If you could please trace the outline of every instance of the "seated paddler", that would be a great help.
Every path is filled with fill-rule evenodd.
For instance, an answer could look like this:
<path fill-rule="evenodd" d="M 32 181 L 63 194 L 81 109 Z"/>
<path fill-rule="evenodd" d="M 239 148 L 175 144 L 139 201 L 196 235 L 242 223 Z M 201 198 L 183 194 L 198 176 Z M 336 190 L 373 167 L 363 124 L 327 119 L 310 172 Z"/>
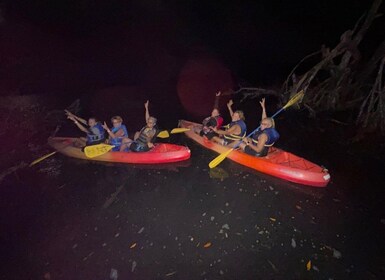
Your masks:
<path fill-rule="evenodd" d="M 244 121 L 245 120 L 243 111 L 237 109 L 234 113 L 232 109 L 233 102 L 231 99 L 227 104 L 228 109 L 231 116 L 232 122 L 227 125 L 225 130 L 218 129 L 215 127 L 213 128 L 214 132 L 220 136 L 214 136 L 211 140 L 222 145 L 233 147 L 244 137 L 245 137 L 247 129 L 246 125 Z"/>
<path fill-rule="evenodd" d="M 94 117 L 90 117 L 87 122 L 84 118 L 79 117 L 67 110 L 65 110 L 68 119 L 72 120 L 77 127 L 86 134 L 86 139 L 82 138 L 82 142 L 84 140 L 87 146 L 99 144 L 104 142 L 105 140 L 105 131 L 101 123 Z M 84 142 L 83 143 L 84 146 Z"/>
<path fill-rule="evenodd" d="M 133 152 L 144 152 L 148 151 L 154 147 L 154 143 L 156 139 L 158 131 L 156 124 L 157 124 L 157 119 L 149 114 L 149 103 L 148 99 L 144 105 L 145 109 L 145 116 L 146 124 L 141 130 L 136 132 L 134 136 L 134 140 L 127 138 L 123 139 L 123 144 L 121 147 L 121 151 L 124 151 L 128 149 Z"/>
<path fill-rule="evenodd" d="M 257 132 L 253 134 L 251 138 L 245 138 L 241 144 L 240 143 L 240 148 L 246 153 L 258 157 L 263 157 L 267 155 L 270 147 L 274 145 L 274 144 L 279 138 L 279 134 L 275 128 L 275 124 L 272 118 L 267 117 L 265 106 L 265 101 L 264 97 L 260 103 L 262 110 L 262 116 L 260 124 L 260 128 Z"/>
<path fill-rule="evenodd" d="M 120 151 L 123 139 L 128 137 L 128 132 L 126 127 L 123 123 L 123 119 L 119 116 L 115 116 L 111 118 L 111 121 L 113 126 L 110 130 L 106 123 L 107 122 L 104 122 L 103 127 L 107 132 L 109 136 L 108 139 L 108 144 L 116 146 L 111 150 L 114 151 Z"/>

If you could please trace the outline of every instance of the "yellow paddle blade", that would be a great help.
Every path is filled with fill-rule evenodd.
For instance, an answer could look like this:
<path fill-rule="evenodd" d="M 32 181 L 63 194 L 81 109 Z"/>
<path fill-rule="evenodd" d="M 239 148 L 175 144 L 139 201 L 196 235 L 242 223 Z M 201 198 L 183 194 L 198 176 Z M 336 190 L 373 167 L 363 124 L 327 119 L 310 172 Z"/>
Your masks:
<path fill-rule="evenodd" d="M 212 168 L 214 168 L 222 162 L 234 149 L 235 148 L 232 148 L 227 151 L 221 154 L 214 159 L 209 163 L 209 167 Z"/>
<path fill-rule="evenodd" d="M 52 152 L 37 159 L 31 163 L 30 163 L 29 167 L 30 167 L 38 163 L 51 156 L 57 153 L 57 151 L 53 151 L 55 152 Z"/>
<path fill-rule="evenodd" d="M 168 138 L 170 136 L 167 130 L 166 130 L 159 132 L 157 136 L 157 137 L 162 138 Z"/>
<path fill-rule="evenodd" d="M 87 146 L 85 147 L 84 152 L 87 157 L 90 158 L 96 157 L 104 154 L 110 151 L 115 146 L 106 144 L 96 144 L 98 145 Z"/>
<path fill-rule="evenodd" d="M 286 109 L 296 103 L 303 98 L 304 95 L 304 91 L 302 89 L 301 91 L 294 95 L 287 103 L 283 108 L 284 109 Z"/>
<path fill-rule="evenodd" d="M 171 134 L 181 133 L 191 130 L 188 128 L 175 128 L 171 130 Z"/>

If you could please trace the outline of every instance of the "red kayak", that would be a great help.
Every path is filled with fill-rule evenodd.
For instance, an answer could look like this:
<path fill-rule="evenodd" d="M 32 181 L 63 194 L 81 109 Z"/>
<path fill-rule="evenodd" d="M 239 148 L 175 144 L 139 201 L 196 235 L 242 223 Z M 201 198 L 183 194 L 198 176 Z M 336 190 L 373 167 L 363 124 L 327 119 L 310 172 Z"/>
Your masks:
<path fill-rule="evenodd" d="M 305 159 L 280 149 L 271 146 L 269 153 L 266 157 L 257 157 L 246 154 L 238 150 L 232 152 L 226 157 L 238 163 L 264 173 L 292 182 L 315 187 L 325 187 L 330 180 L 330 175 L 327 170 Z M 229 150 L 229 148 L 212 142 L 205 138 L 195 133 L 192 128 L 195 126 L 199 126 L 200 124 L 182 120 L 180 122 L 180 127 L 191 129 L 185 132 L 187 136 L 206 148 L 207 148 L 221 154 Z"/>
<path fill-rule="evenodd" d="M 85 156 L 80 147 L 75 143 L 79 142 L 79 138 L 55 137 L 48 138 L 48 144 L 61 153 L 67 156 L 80 159 L 110 162 L 128 163 L 139 164 L 156 164 L 176 162 L 186 160 L 190 158 L 191 152 L 188 147 L 173 144 L 163 143 L 156 143 L 154 148 L 147 152 L 136 153 L 134 152 L 109 152 L 91 159 Z"/>

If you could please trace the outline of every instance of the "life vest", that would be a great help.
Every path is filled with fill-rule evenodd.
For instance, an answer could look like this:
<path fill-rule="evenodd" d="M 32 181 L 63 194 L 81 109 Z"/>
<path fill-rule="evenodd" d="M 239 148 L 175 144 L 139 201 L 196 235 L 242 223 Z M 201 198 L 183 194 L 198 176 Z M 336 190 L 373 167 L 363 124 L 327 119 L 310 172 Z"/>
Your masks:
<path fill-rule="evenodd" d="M 275 142 L 279 139 L 280 136 L 276 129 L 272 127 L 262 130 L 258 131 L 253 135 L 252 140 L 255 145 L 258 143 L 258 139 L 261 134 L 266 134 L 268 139 L 267 140 L 264 146 L 265 147 L 269 147 L 273 146 Z"/>
<path fill-rule="evenodd" d="M 97 124 L 92 127 L 89 128 L 89 133 L 87 133 L 87 145 L 94 143 L 103 141 L 105 138 L 105 133 L 104 129 L 100 123 L 98 122 Z"/>
<path fill-rule="evenodd" d="M 212 117 L 211 116 L 204 119 L 202 123 L 203 123 L 204 126 L 211 127 L 209 126 L 219 128 L 221 127 L 223 122 L 223 118 L 219 115 L 218 116 Z"/>
<path fill-rule="evenodd" d="M 239 125 L 241 129 L 241 133 L 237 134 L 224 135 L 224 137 L 225 139 L 234 141 L 235 140 L 240 140 L 244 137 L 246 136 L 246 132 L 247 128 L 245 122 L 242 120 L 237 120 L 239 121 L 231 122 L 228 126 L 227 124 L 228 129 L 235 125 Z"/>
<path fill-rule="evenodd" d="M 146 126 L 141 129 L 139 136 L 135 141 L 136 142 L 139 144 L 147 146 L 149 136 L 153 135 L 149 142 L 153 143 L 153 142 L 156 138 L 158 130 L 157 127 L 149 128 Z"/>
<path fill-rule="evenodd" d="M 115 133 L 121 129 L 123 129 L 124 133 L 124 135 L 119 137 L 114 138 L 110 138 L 109 142 L 110 144 L 115 146 L 114 150 L 119 150 L 118 148 L 120 147 L 122 143 L 122 139 L 125 137 L 128 137 L 128 134 L 126 126 L 123 124 L 118 127 L 113 127 L 111 130 L 111 132 L 115 134 Z"/>

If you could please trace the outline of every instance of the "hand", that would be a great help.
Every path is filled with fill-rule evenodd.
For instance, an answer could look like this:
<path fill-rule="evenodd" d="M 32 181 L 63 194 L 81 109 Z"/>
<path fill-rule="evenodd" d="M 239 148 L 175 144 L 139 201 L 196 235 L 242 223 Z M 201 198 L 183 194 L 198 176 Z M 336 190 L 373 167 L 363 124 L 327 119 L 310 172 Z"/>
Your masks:
<path fill-rule="evenodd" d="M 75 122 L 76 120 L 73 116 L 69 115 L 67 115 L 67 119 L 69 119 Z"/>
<path fill-rule="evenodd" d="M 221 91 L 218 91 L 216 94 L 217 98 L 218 97 L 221 95 Z"/>
<path fill-rule="evenodd" d="M 109 129 L 105 121 L 104 122 L 102 125 L 103 128 L 108 131 Z"/>
<path fill-rule="evenodd" d="M 265 107 L 265 98 L 261 98 L 263 99 L 259 102 L 262 108 L 264 109 Z"/>
<path fill-rule="evenodd" d="M 153 148 L 154 146 L 154 144 L 150 142 L 149 141 L 148 146 L 149 148 Z"/>
<path fill-rule="evenodd" d="M 144 104 L 145 108 L 148 109 L 149 101 L 148 99 Z"/>
<path fill-rule="evenodd" d="M 233 104 L 233 100 L 229 100 L 227 104 L 228 107 L 231 107 Z"/>
<path fill-rule="evenodd" d="M 71 118 L 69 117 L 73 118 L 76 116 L 69 111 L 68 110 L 64 110 L 68 118 Z"/>

